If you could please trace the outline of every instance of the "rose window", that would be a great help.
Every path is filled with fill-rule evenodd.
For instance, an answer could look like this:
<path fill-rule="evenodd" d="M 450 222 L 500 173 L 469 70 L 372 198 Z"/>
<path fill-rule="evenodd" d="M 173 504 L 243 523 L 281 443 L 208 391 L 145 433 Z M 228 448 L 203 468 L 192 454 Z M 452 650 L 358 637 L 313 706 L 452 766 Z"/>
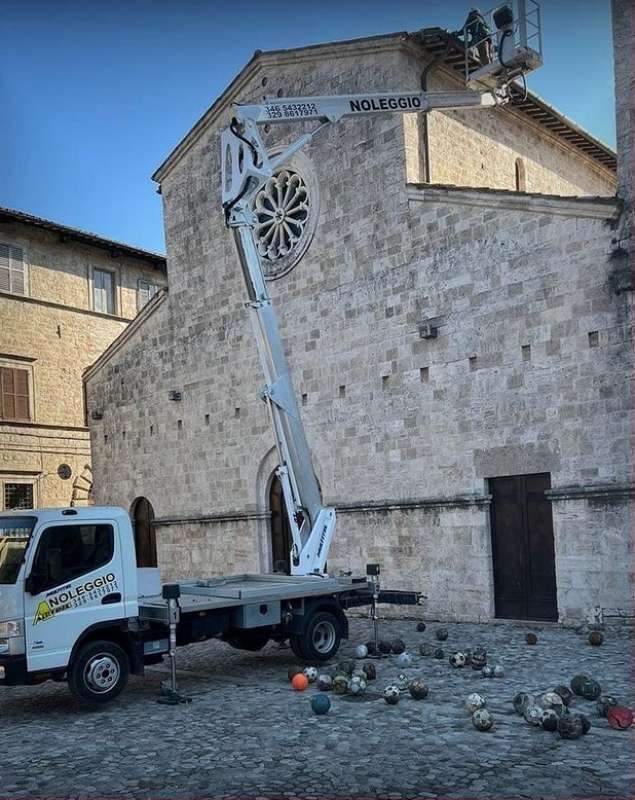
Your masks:
<path fill-rule="evenodd" d="M 309 199 L 307 186 L 299 174 L 288 169 L 282 169 L 269 179 L 256 197 L 254 209 L 257 219 L 255 230 L 255 238 L 259 254 L 263 260 L 270 262 L 269 270 L 264 263 L 266 273 L 278 272 L 274 263 L 288 256 L 303 239 L 309 218 Z"/>

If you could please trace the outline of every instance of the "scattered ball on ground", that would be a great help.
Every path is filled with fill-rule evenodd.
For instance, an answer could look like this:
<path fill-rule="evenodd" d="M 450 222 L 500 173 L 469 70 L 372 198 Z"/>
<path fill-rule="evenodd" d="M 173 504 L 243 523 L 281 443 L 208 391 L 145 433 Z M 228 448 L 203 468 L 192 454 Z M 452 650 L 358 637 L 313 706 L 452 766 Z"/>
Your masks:
<path fill-rule="evenodd" d="M 413 659 L 411 654 L 406 652 L 402 652 L 398 657 L 397 662 L 402 666 L 411 666 Z"/>
<path fill-rule="evenodd" d="M 606 718 L 608 710 L 612 707 L 618 705 L 618 700 L 614 696 L 608 695 L 601 695 L 597 700 L 596 705 L 597 711 L 599 716 Z"/>
<path fill-rule="evenodd" d="M 289 682 L 291 682 L 293 678 L 296 674 L 300 674 L 303 672 L 303 668 L 294 664 L 293 666 L 289 667 L 287 673 Z"/>
<path fill-rule="evenodd" d="M 376 668 L 374 663 L 368 662 L 363 664 L 363 670 L 366 675 L 368 681 L 376 679 Z"/>
<path fill-rule="evenodd" d="M 329 697 L 325 694 L 320 693 L 315 695 L 311 698 L 311 705 L 312 709 L 316 715 L 322 715 L 326 714 L 329 710 L 331 706 L 331 702 Z"/>
<path fill-rule="evenodd" d="M 527 632 L 525 639 L 527 644 L 530 645 L 535 645 L 537 642 L 537 637 L 535 633 L 531 632 L 529 632 L 528 634 Z"/>
<path fill-rule="evenodd" d="M 436 629 L 435 634 L 436 638 L 440 641 L 444 641 L 447 640 L 448 636 L 448 632 L 447 628 L 442 627 Z"/>
<path fill-rule="evenodd" d="M 466 708 L 470 714 L 472 714 L 479 709 L 485 707 L 486 703 L 486 699 L 481 695 L 477 693 L 472 693 L 467 697 L 466 704 Z"/>
<path fill-rule="evenodd" d="M 566 739 L 577 739 L 583 734 L 583 726 L 582 721 L 579 715 L 568 715 L 560 718 L 558 722 L 558 732 L 561 738 Z"/>
<path fill-rule="evenodd" d="M 489 712 L 484 708 L 478 708 L 472 716 L 472 722 L 475 728 L 480 731 L 488 731 L 493 726 L 493 720 Z"/>
<path fill-rule="evenodd" d="M 318 676 L 318 670 L 314 667 L 306 667 L 303 672 L 307 679 L 309 683 L 315 682 Z"/>
<path fill-rule="evenodd" d="M 397 676 L 396 684 L 400 691 L 406 691 L 409 686 L 410 680 L 408 676 L 402 673 Z"/>
<path fill-rule="evenodd" d="M 384 691 L 383 696 L 386 703 L 390 705 L 395 705 L 399 702 L 400 696 L 400 692 L 398 687 L 394 685 L 389 685 Z"/>
<path fill-rule="evenodd" d="M 481 669 L 486 666 L 487 662 L 487 654 L 485 649 L 481 647 L 477 647 L 471 652 L 470 657 L 470 662 L 473 669 L 477 670 Z"/>
<path fill-rule="evenodd" d="M 547 708 L 542 712 L 541 721 L 542 728 L 546 731 L 553 732 L 557 730 L 558 726 L 559 716 L 553 708 Z"/>
<path fill-rule="evenodd" d="M 435 659 L 444 659 L 445 655 L 444 650 L 441 648 L 436 648 L 433 654 Z"/>
<path fill-rule="evenodd" d="M 349 677 L 351 676 L 355 668 L 355 662 L 352 660 L 345 660 L 338 663 L 337 668 L 338 672 Z"/>
<path fill-rule="evenodd" d="M 570 683 L 571 690 L 575 695 L 582 696 L 582 686 L 586 681 L 591 680 L 588 676 L 581 674 L 574 676 Z"/>
<path fill-rule="evenodd" d="M 348 686 L 348 680 L 346 676 L 340 673 L 336 675 L 333 679 L 333 689 L 336 694 L 341 695 L 345 694 L 347 690 Z"/>
<path fill-rule="evenodd" d="M 368 656 L 368 647 L 364 644 L 359 644 L 355 649 L 355 654 L 356 658 L 363 659 Z"/>
<path fill-rule="evenodd" d="M 413 699 L 417 700 L 421 700 L 426 698 L 428 694 L 429 690 L 427 686 L 423 680 L 419 679 L 415 679 L 409 682 L 408 689 Z"/>
<path fill-rule="evenodd" d="M 369 641 L 365 643 L 369 655 L 377 655 L 378 651 L 373 641 Z"/>
<path fill-rule="evenodd" d="M 540 706 L 536 705 L 531 705 L 525 708 L 524 715 L 525 720 L 531 725 L 536 726 L 542 726 L 542 716 L 543 710 Z"/>
<path fill-rule="evenodd" d="M 333 680 L 330 675 L 324 674 L 320 674 L 316 681 L 316 685 L 318 689 L 322 692 L 328 691 L 332 690 L 333 686 Z"/>
<path fill-rule="evenodd" d="M 417 631 L 420 632 L 424 632 L 426 629 L 426 624 L 423 622 L 418 622 L 416 628 Z"/>
<path fill-rule="evenodd" d="M 563 700 L 561 696 L 554 691 L 550 692 L 547 692 L 541 696 L 540 700 L 540 704 L 547 709 L 561 710 L 564 706 Z"/>
<path fill-rule="evenodd" d="M 513 702 L 514 708 L 517 714 L 524 715 L 525 710 L 528 706 L 536 704 L 533 696 L 524 692 L 522 692 L 515 695 Z"/>
<path fill-rule="evenodd" d="M 433 655 L 434 651 L 434 647 L 427 643 L 421 643 L 419 646 L 419 652 L 421 656 L 429 657 Z"/>
<path fill-rule="evenodd" d="M 588 641 L 590 645 L 595 646 L 599 646 L 603 644 L 604 638 L 603 634 L 599 631 L 591 631 L 588 637 Z"/>
<path fill-rule="evenodd" d="M 499 678 L 504 677 L 504 669 L 502 665 L 495 665 L 493 668 L 493 677 Z"/>
<path fill-rule="evenodd" d="M 381 640 L 379 643 L 379 649 L 380 653 L 384 654 L 388 654 L 392 652 L 392 648 L 391 643 L 385 640 Z"/>
<path fill-rule="evenodd" d="M 494 671 L 493 667 L 489 665 L 486 665 L 482 668 L 481 673 L 484 678 L 492 678 L 494 675 Z"/>
<path fill-rule="evenodd" d="M 568 686 L 562 685 L 557 685 L 553 691 L 561 697 L 563 702 L 565 706 L 569 705 L 572 699 L 573 695 L 571 691 Z"/>
<path fill-rule="evenodd" d="M 633 724 L 633 712 L 624 706 L 616 705 L 609 708 L 606 715 L 607 721 L 611 728 L 622 730 L 628 729 Z"/>
<path fill-rule="evenodd" d="M 298 673 L 293 677 L 292 681 L 292 685 L 293 689 L 300 692 L 305 690 L 308 686 L 309 682 L 306 676 L 302 673 Z"/>
<path fill-rule="evenodd" d="M 406 645 L 404 641 L 399 638 L 395 638 L 391 643 L 391 649 L 393 653 L 398 655 L 404 653 L 406 649 Z"/>
<path fill-rule="evenodd" d="M 593 679 L 589 679 L 583 683 L 581 689 L 581 694 L 586 700 L 593 701 L 597 700 L 601 694 L 601 687 L 599 683 Z"/>
<path fill-rule="evenodd" d="M 454 668 L 463 668 L 467 661 L 467 659 L 464 653 L 459 651 L 455 651 L 449 658 L 450 665 Z"/>

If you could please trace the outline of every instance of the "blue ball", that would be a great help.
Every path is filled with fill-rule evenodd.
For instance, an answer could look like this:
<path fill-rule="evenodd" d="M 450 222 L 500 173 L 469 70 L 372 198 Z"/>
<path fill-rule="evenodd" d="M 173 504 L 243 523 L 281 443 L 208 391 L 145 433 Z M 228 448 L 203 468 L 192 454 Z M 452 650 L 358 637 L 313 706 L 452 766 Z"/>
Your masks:
<path fill-rule="evenodd" d="M 311 705 L 312 709 L 316 715 L 324 715 L 330 710 L 331 704 L 330 698 L 326 694 L 318 693 L 311 698 Z"/>

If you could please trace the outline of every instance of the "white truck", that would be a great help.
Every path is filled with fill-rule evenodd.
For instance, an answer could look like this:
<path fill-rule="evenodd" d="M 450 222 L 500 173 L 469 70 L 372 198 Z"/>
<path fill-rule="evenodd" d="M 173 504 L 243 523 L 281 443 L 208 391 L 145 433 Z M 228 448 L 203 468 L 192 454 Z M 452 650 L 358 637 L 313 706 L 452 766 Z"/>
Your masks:
<path fill-rule="evenodd" d="M 379 565 L 369 565 L 366 578 L 334 577 L 326 574 L 326 562 L 336 523 L 336 509 L 323 505 L 277 324 L 253 233 L 259 222 L 254 207 L 256 197 L 266 182 L 326 125 L 348 117 L 445 109 L 492 108 L 511 101 L 510 81 L 541 65 L 539 14 L 525 10 L 525 0 L 516 0 L 515 7 L 502 5 L 490 12 L 491 27 L 485 26 L 487 64 L 475 63 L 474 38 L 463 30 L 467 83 L 481 88 L 438 93 L 390 92 L 330 97 L 267 98 L 263 104 L 234 106 L 234 118 L 221 135 L 222 201 L 227 227 L 232 231 L 247 290 L 249 309 L 266 383 L 260 395 L 269 409 L 279 460 L 278 471 L 291 530 L 291 575 L 238 575 L 161 585 L 158 570 L 137 569 L 133 529 L 127 512 L 117 508 L 70 508 L 0 513 L 0 685 L 32 684 L 46 679 L 67 680 L 72 692 L 84 700 L 103 703 L 114 698 L 125 686 L 129 673 L 142 674 L 145 666 L 170 653 L 173 685 L 166 699 L 177 703 L 175 647 L 217 637 L 236 647 L 257 651 L 270 639 L 287 640 L 299 659 L 317 662 L 333 658 L 348 630 L 345 609 L 369 604 L 375 624 L 377 602 L 416 603 L 422 599 L 417 592 L 384 592 L 379 589 Z M 318 122 L 318 126 L 275 155 L 268 154 L 257 126 Z"/>

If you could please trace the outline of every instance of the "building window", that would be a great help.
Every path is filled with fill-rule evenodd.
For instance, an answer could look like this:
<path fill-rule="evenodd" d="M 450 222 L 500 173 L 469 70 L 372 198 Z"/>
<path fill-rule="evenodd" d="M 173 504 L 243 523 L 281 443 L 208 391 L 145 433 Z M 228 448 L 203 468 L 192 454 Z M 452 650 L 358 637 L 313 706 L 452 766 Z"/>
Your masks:
<path fill-rule="evenodd" d="M 24 254 L 22 249 L 18 247 L 0 242 L 0 291 L 22 295 L 26 295 L 26 284 Z"/>
<path fill-rule="evenodd" d="M 93 272 L 93 300 L 94 310 L 100 312 L 113 315 L 115 314 L 115 282 L 113 273 L 105 270 L 95 269 Z"/>
<path fill-rule="evenodd" d="M 144 279 L 138 279 L 137 298 L 137 311 L 141 311 L 144 306 L 160 291 L 161 287 Z"/>
<path fill-rule="evenodd" d="M 4 483 L 4 496 L 3 498 L 5 510 L 14 509 L 29 509 L 33 508 L 33 484 L 29 483 L 7 483 Z"/>
<path fill-rule="evenodd" d="M 517 158 L 515 162 L 515 187 L 516 191 L 525 192 L 526 190 L 526 175 L 525 164 L 521 158 Z"/>
<path fill-rule="evenodd" d="M 24 369 L 2 366 L 0 370 L 0 418 L 6 420 L 28 421 L 31 419 L 30 408 L 29 381 L 29 372 Z"/>

